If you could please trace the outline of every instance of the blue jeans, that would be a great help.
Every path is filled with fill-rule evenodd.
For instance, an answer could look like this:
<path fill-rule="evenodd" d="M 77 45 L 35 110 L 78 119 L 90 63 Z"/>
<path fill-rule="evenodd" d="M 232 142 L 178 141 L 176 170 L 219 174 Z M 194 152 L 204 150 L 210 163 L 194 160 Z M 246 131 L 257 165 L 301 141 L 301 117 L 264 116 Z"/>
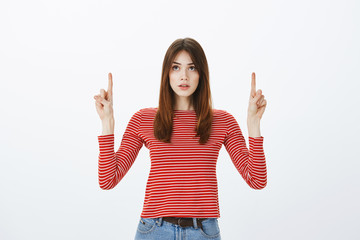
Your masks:
<path fill-rule="evenodd" d="M 181 227 L 181 226 L 165 221 L 163 221 L 162 217 L 156 218 L 146 218 L 140 217 L 135 237 L 135 240 L 206 240 L 210 239 L 215 240 L 221 240 L 220 231 L 217 218 L 209 218 L 202 221 L 202 229 L 198 226 L 195 218 L 193 218 L 194 226 Z"/>

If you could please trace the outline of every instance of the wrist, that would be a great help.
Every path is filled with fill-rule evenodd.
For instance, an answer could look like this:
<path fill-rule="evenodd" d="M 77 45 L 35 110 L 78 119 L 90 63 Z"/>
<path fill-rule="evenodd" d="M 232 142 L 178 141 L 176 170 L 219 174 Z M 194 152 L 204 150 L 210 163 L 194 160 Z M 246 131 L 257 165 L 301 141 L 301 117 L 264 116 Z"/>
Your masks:
<path fill-rule="evenodd" d="M 247 122 L 249 137 L 259 137 L 261 136 L 260 129 L 260 120 L 258 119 L 252 118 L 248 118 Z"/>
<path fill-rule="evenodd" d="M 114 119 L 112 118 L 107 118 L 102 120 L 102 135 L 114 134 Z"/>
<path fill-rule="evenodd" d="M 249 124 L 254 125 L 260 125 L 260 119 L 256 118 L 249 118 L 248 116 L 247 120 L 248 126 Z"/>
<path fill-rule="evenodd" d="M 103 124 L 104 123 L 113 123 L 114 122 L 114 118 L 112 117 L 107 117 L 101 120 Z"/>

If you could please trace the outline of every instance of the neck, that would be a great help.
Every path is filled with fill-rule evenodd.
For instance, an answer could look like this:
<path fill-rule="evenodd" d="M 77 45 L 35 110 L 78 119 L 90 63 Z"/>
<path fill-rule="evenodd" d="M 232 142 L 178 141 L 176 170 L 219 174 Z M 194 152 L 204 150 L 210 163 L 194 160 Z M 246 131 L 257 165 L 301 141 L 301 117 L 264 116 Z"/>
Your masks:
<path fill-rule="evenodd" d="M 181 98 L 179 99 L 178 99 L 174 105 L 174 110 L 195 110 L 194 108 L 192 99 L 187 98 L 185 99 Z"/>

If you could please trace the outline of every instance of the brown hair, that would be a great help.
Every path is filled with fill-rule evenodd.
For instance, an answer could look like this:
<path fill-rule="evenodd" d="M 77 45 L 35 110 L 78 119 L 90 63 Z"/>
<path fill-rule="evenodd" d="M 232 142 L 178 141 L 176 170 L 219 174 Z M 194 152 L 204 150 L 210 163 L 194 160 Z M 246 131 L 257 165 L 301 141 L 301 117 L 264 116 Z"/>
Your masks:
<path fill-rule="evenodd" d="M 165 55 L 162 68 L 161 84 L 160 88 L 159 103 L 158 109 L 154 121 L 154 134 L 155 138 L 166 143 L 170 143 L 173 125 L 174 110 L 173 108 L 175 104 L 175 93 L 172 89 L 169 80 L 169 72 L 173 61 L 179 51 L 184 50 L 188 52 L 199 74 L 199 82 L 197 88 L 191 97 L 191 101 L 194 107 L 197 116 L 196 137 L 200 136 L 199 143 L 202 144 L 206 143 L 210 136 L 213 116 L 212 103 L 209 78 L 209 72 L 207 60 L 204 52 L 200 44 L 195 40 L 191 38 L 179 38 L 170 45 Z"/>

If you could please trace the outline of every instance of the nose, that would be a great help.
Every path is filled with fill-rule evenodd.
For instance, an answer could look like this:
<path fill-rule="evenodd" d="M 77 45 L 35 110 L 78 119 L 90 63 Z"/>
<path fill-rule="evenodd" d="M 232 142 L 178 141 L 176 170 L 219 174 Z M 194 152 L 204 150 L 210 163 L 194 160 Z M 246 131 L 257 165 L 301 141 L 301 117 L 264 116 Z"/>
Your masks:
<path fill-rule="evenodd" d="M 187 75 L 187 71 L 186 70 L 182 70 L 181 76 L 181 80 L 187 80 L 188 79 Z"/>

